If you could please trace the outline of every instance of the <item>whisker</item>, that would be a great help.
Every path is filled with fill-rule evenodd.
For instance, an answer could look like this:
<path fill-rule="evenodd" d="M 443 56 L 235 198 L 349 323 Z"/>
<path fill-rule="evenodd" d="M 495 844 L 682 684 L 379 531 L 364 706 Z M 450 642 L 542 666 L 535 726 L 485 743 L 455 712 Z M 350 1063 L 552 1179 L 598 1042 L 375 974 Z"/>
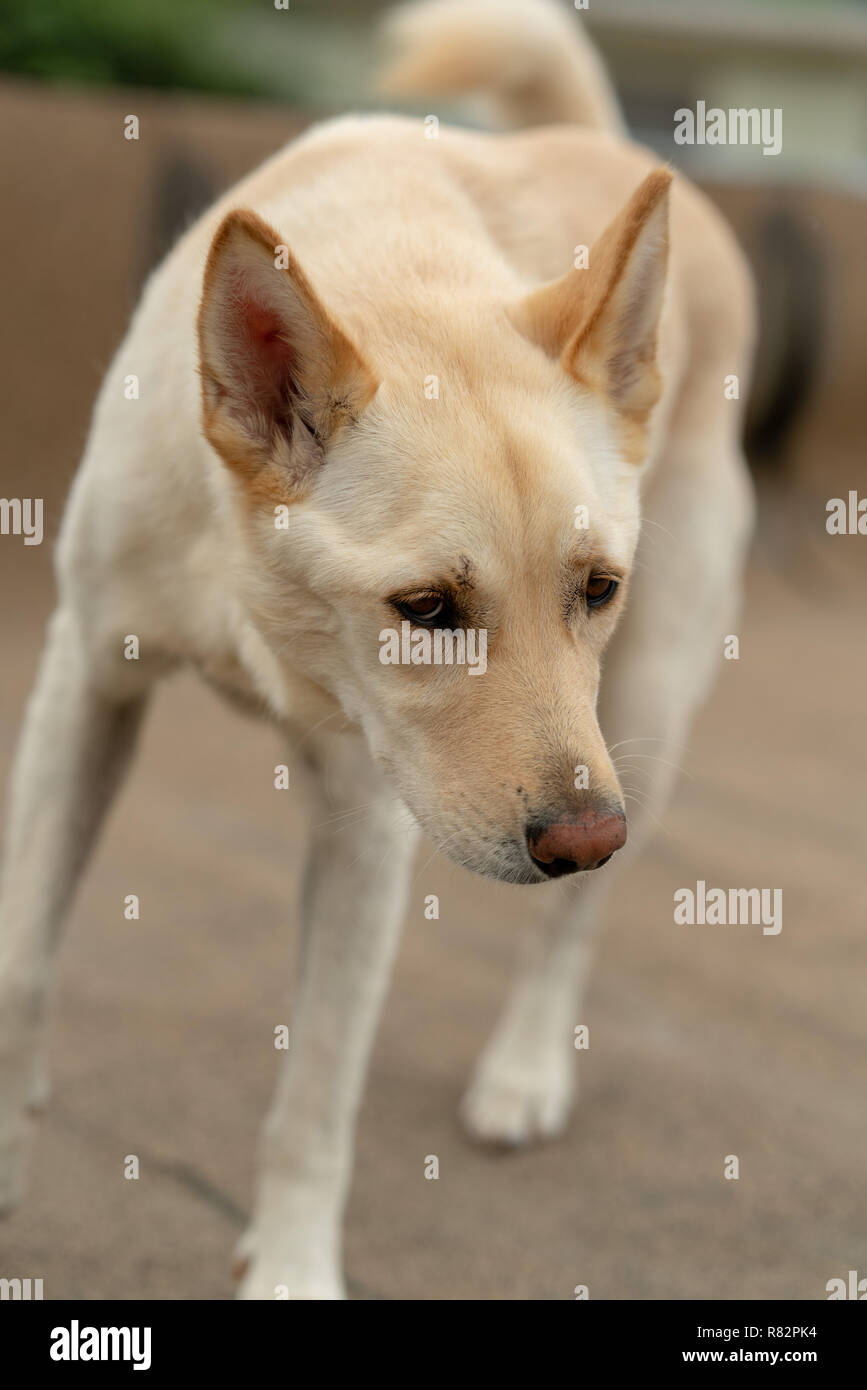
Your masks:
<path fill-rule="evenodd" d="M 689 749 L 687 745 L 679 744 L 672 744 L 670 740 L 662 737 L 653 737 L 644 736 L 627 739 L 625 739 L 611 745 L 606 745 L 607 752 L 610 754 L 616 749 L 631 743 L 652 742 L 663 742 L 670 745 L 674 749 L 689 753 Z"/>
<path fill-rule="evenodd" d="M 307 738 L 309 737 L 331 719 L 343 715 L 343 711 L 339 708 L 332 711 L 326 715 L 305 732 L 294 746 L 295 751 L 299 750 Z"/>
<path fill-rule="evenodd" d="M 313 826 L 313 829 L 321 829 L 331 825 L 338 821 L 349 821 L 355 817 L 363 817 L 362 813 L 368 812 L 377 804 L 375 800 L 359 806 L 335 813 Z"/>
<path fill-rule="evenodd" d="M 612 765 L 616 767 L 622 764 L 624 759 L 632 759 L 637 758 L 654 761 L 673 769 L 690 780 L 695 780 L 694 775 L 680 765 L 652 754 L 633 753 L 629 753 L 612 760 Z"/>
<path fill-rule="evenodd" d="M 641 526 L 654 526 L 665 534 L 673 541 L 677 544 L 677 537 L 659 523 L 647 516 L 641 518 Z"/>
<path fill-rule="evenodd" d="M 445 846 L 459 834 L 459 831 L 455 831 L 435 847 L 434 851 L 422 867 L 418 871 L 413 879 L 413 888 L 418 879 L 437 855 L 441 853 Z"/>
<path fill-rule="evenodd" d="M 624 800 L 633 800 L 654 823 L 663 834 L 669 835 L 667 827 L 659 819 L 652 810 L 633 793 L 629 794 L 624 793 Z"/>

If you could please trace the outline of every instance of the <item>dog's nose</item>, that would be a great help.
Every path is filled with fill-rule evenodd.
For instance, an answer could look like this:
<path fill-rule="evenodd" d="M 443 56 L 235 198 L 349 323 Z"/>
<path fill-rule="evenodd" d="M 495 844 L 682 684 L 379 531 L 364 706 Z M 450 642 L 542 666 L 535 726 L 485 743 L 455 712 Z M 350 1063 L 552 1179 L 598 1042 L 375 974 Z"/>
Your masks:
<path fill-rule="evenodd" d="M 543 826 L 528 827 L 527 836 L 530 855 L 538 867 L 551 878 L 573 873 L 598 868 L 625 844 L 627 836 L 626 820 L 621 812 L 588 812 L 575 820 L 559 821 Z"/>

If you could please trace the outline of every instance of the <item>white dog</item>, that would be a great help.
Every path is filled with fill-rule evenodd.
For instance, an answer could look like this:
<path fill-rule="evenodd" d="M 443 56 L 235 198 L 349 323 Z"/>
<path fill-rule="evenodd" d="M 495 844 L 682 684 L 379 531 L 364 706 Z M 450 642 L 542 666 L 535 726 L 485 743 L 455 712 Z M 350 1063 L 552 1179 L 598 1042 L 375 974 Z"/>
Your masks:
<path fill-rule="evenodd" d="M 434 0 L 400 15 L 391 91 L 488 89 L 512 118 L 548 125 L 511 134 L 476 134 L 398 116 L 349 117 L 314 128 L 233 189 L 183 237 L 152 279 L 104 384 L 57 548 L 59 597 L 14 769 L 0 916 L 0 1202 L 10 1206 L 19 1191 L 29 1112 L 44 1086 L 41 1056 L 52 955 L 75 881 L 128 760 L 150 687 L 182 662 L 277 726 L 301 751 L 317 796 L 312 822 L 364 805 L 339 834 L 314 830 L 303 894 L 304 960 L 291 1049 L 264 1132 L 261 1182 L 243 1251 L 242 1297 L 341 1298 L 341 1223 L 366 1064 L 401 925 L 413 845 L 406 808 L 448 857 L 480 873 L 523 885 L 577 872 L 580 892 L 528 894 L 539 946 L 475 1072 L 462 1112 L 470 1131 L 488 1140 L 517 1144 L 558 1132 L 568 1118 L 574 1061 L 572 1023 L 611 872 L 589 874 L 624 844 L 627 822 L 612 749 L 649 752 L 648 809 L 663 800 L 688 720 L 707 687 L 734 615 L 753 504 L 739 444 L 740 407 L 725 392 L 733 373 L 745 394 L 753 337 L 752 292 L 741 256 L 718 216 L 700 193 L 624 138 L 607 78 L 572 19 L 548 0 Z M 389 631 L 408 632 L 412 652 L 434 631 L 485 636 L 486 666 L 380 658 Z M 140 401 L 124 398 L 129 374 L 140 378 Z M 138 637 L 138 660 L 125 659 L 128 636 Z"/>

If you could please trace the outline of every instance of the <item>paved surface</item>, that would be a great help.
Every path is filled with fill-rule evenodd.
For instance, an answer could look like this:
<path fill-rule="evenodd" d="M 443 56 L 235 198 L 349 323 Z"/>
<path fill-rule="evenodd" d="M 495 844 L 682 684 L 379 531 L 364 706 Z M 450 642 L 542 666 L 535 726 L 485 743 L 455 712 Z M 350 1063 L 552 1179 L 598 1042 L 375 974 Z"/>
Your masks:
<path fill-rule="evenodd" d="M 390 1299 L 565 1299 L 583 1282 L 595 1298 L 824 1298 L 827 1279 L 867 1267 L 865 1052 L 865 677 L 863 541 L 824 536 L 825 481 L 765 497 L 737 663 L 728 663 L 684 757 L 689 769 L 652 850 L 621 885 L 586 1006 L 592 1048 L 580 1057 L 582 1098 L 569 1134 L 553 1146 L 499 1157 L 472 1147 L 454 1119 L 460 1092 L 497 1011 L 523 930 L 528 891 L 487 884 L 421 851 L 414 899 L 363 1111 L 347 1234 L 347 1271 L 356 1297 Z M 187 677 L 159 693 L 133 773 L 117 804 L 72 914 L 62 954 L 53 1050 L 55 1099 L 41 1126 L 27 1205 L 0 1228 L 0 1274 L 44 1277 L 47 1298 L 228 1298 L 229 1259 L 251 1197 L 255 1140 L 275 1070 L 273 1025 L 287 1019 L 305 809 L 273 788 L 274 736 L 231 712 Z M 61 124 L 26 88 L 0 90 L 0 113 L 19 117 L 20 141 L 2 157 L 21 199 L 17 265 L 3 264 L 3 296 L 11 305 L 1 356 L 8 444 L 3 495 L 43 495 L 57 518 L 103 362 L 120 332 L 143 249 L 147 178 L 127 165 L 148 150 L 118 150 L 116 118 L 143 103 L 67 104 Z M 0 775 L 4 780 L 51 599 L 49 549 L 0 540 Z M 755 928 L 675 927 L 671 895 L 696 880 L 783 888 L 783 933 L 766 938 Z M 197 104 L 158 119 L 241 167 L 279 141 L 274 113 L 247 122 Z M 53 158 L 57 176 L 37 183 L 31 172 L 38 151 Z M 424 920 L 423 896 L 440 893 L 441 921 Z M 142 1165 L 138 1183 L 123 1179 L 123 1158 L 136 1153 Z M 123 897 L 140 894 L 141 921 L 124 921 Z M 109 229 L 104 162 L 116 161 Z M 723 1180 L 726 1154 L 740 1156 L 740 1180 Z M 424 1180 L 424 1156 L 439 1155 L 440 1181 Z"/>

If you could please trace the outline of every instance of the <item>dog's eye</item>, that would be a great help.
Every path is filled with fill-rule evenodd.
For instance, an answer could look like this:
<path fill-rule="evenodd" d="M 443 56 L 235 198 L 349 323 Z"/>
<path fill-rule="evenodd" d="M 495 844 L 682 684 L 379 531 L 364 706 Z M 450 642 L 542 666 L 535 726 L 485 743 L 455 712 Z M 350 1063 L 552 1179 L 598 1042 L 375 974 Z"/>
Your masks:
<path fill-rule="evenodd" d="M 396 602 L 395 606 L 402 616 L 411 621 L 424 625 L 432 625 L 445 614 L 446 604 L 442 597 L 435 594 L 418 596 L 410 600 L 403 600 Z"/>
<path fill-rule="evenodd" d="M 589 608 L 598 608 L 604 606 L 612 599 L 618 588 L 618 581 L 607 576 L 601 575 L 594 575 L 588 580 L 585 591 L 585 599 Z"/>

